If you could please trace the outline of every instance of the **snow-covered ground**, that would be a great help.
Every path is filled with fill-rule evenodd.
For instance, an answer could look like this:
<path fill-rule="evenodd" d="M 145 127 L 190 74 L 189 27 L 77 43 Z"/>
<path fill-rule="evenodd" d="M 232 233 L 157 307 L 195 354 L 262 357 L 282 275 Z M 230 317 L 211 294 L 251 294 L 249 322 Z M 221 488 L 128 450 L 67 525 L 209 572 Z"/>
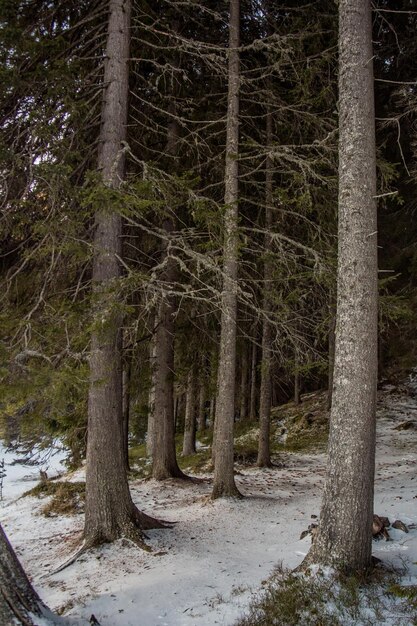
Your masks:
<path fill-rule="evenodd" d="M 193 626 L 230 625 L 243 613 L 251 598 L 251 593 L 257 590 L 278 562 L 291 568 L 299 564 L 309 548 L 310 538 L 298 539 L 319 512 L 325 465 L 324 454 L 285 454 L 282 467 L 266 470 L 242 469 L 235 480 L 245 497 L 242 501 L 210 500 L 210 483 L 186 484 L 174 481 L 137 480 L 131 484 L 133 498 L 141 510 L 163 519 L 177 522 L 172 529 L 150 531 L 148 543 L 154 551 L 147 553 L 124 541 L 88 553 L 60 574 L 49 574 L 70 555 L 79 541 L 83 523 L 82 516 L 46 518 L 38 513 L 45 502 L 36 498 L 15 498 L 30 487 L 30 482 L 22 479 L 21 466 L 8 466 L 0 514 L 5 530 L 41 596 L 53 610 L 65 608 L 67 617 L 89 619 L 93 613 L 102 626 Z M 375 512 L 393 521 L 399 519 L 411 526 L 409 534 L 389 528 L 392 540 L 375 542 L 374 554 L 388 563 L 407 564 L 408 572 L 403 583 L 417 584 L 417 427 L 397 431 L 398 425 L 411 420 L 417 425 L 417 383 L 412 380 L 402 393 L 388 387 L 380 393 L 379 408 Z M 36 473 L 40 470 L 31 467 L 26 474 Z"/>

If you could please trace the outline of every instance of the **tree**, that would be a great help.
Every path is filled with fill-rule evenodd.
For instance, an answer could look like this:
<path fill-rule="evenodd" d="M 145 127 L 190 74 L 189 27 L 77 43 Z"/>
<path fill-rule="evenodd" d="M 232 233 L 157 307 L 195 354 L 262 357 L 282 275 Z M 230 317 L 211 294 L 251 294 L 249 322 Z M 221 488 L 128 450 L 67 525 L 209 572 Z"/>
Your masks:
<path fill-rule="evenodd" d="M 174 348 L 175 326 L 174 315 L 175 311 L 174 297 L 168 293 L 176 279 L 177 270 L 175 261 L 165 251 L 165 268 L 160 279 L 165 282 L 167 293 L 161 295 L 156 317 L 156 328 L 153 343 L 152 376 L 153 400 L 151 421 L 152 425 L 152 476 L 157 480 L 163 480 L 169 478 L 187 478 L 179 467 L 176 456 L 175 441 L 174 400 Z M 174 227 L 171 219 L 165 219 L 163 227 L 168 236 Z M 168 242 L 163 242 L 166 250 L 170 247 Z"/>
<path fill-rule="evenodd" d="M 45 606 L 32 586 L 9 541 L 1 525 L 0 526 L 0 621 L 3 626 L 34 626 L 40 617 L 43 623 L 51 624 L 63 623 L 62 619 L 55 615 Z"/>
<path fill-rule="evenodd" d="M 186 403 L 183 446 L 182 456 L 188 456 L 196 452 L 196 403 L 197 381 L 197 363 L 195 360 L 190 366 L 187 378 Z"/>
<path fill-rule="evenodd" d="M 327 563 L 350 570 L 364 569 L 371 565 L 375 439 L 375 414 L 377 367 L 377 307 L 376 168 L 374 118 L 371 0 L 341 0 L 339 4 L 339 218 L 338 281 L 334 382 L 331 413 L 327 473 L 318 535 L 304 563 Z"/>
<path fill-rule="evenodd" d="M 226 141 L 224 237 L 223 252 L 223 281 L 220 350 L 218 373 L 216 412 L 215 460 L 214 479 L 212 497 L 240 496 L 234 480 L 234 460 L 233 439 L 236 361 L 236 329 L 237 297 L 236 288 L 238 264 L 238 173 L 239 107 L 239 27 L 240 15 L 239 0 L 230 0 L 228 87 L 227 136 Z"/>
<path fill-rule="evenodd" d="M 131 7 L 130 0 L 110 0 L 107 42 L 105 54 L 104 85 L 98 158 L 98 167 L 105 190 L 105 206 L 98 207 L 95 217 L 94 255 L 93 268 L 93 290 L 95 301 L 95 322 L 91 342 L 90 371 L 90 386 L 88 404 L 88 440 L 87 449 L 85 526 L 84 531 L 85 547 L 112 541 L 122 536 L 127 536 L 140 544 L 142 536 L 139 529 L 153 527 L 156 522 L 136 509 L 132 501 L 129 489 L 123 450 L 122 407 L 122 317 L 117 295 L 118 281 L 120 274 L 122 219 L 113 203 L 124 178 L 125 153 L 123 143 L 126 138 L 128 83 L 128 69 Z"/>
<path fill-rule="evenodd" d="M 258 467 L 271 467 L 270 448 L 270 424 L 271 402 L 272 327 L 269 317 L 271 310 L 270 296 L 273 271 L 270 255 L 271 249 L 271 239 L 269 231 L 272 225 L 272 212 L 271 208 L 273 197 L 273 178 L 271 157 L 266 158 L 266 172 L 265 191 L 266 197 L 265 220 L 265 249 L 263 299 L 264 318 L 262 328 L 262 351 L 261 374 L 259 409 L 259 442 L 257 463 Z M 268 111 L 266 121 L 267 144 L 270 145 L 272 141 L 272 123 L 271 112 Z"/>
<path fill-rule="evenodd" d="M 159 480 L 170 478 L 187 478 L 178 465 L 175 444 L 174 397 L 175 329 L 175 297 L 169 293 L 178 278 L 177 262 L 170 256 L 170 238 L 175 228 L 175 213 L 169 206 L 167 210 L 168 214 L 163 222 L 163 228 L 166 238 L 163 242 L 163 261 L 164 269 L 161 273 L 160 279 L 163 283 L 163 289 L 157 309 L 155 337 L 153 341 L 153 350 L 152 375 L 153 398 L 151 422 L 152 426 L 152 475 L 154 479 Z M 168 122 L 167 136 L 166 155 L 176 157 L 179 129 L 175 117 Z M 172 102 L 170 114 L 175 115 L 175 106 Z"/>

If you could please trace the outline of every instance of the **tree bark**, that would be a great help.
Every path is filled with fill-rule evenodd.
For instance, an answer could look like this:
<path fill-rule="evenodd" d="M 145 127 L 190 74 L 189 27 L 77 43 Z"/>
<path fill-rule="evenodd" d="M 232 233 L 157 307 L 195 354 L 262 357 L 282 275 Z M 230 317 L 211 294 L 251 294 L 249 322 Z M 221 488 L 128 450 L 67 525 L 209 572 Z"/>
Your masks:
<path fill-rule="evenodd" d="M 250 420 L 256 420 L 257 414 L 257 352 L 256 337 L 255 335 L 252 346 L 251 365 L 251 376 L 250 399 L 250 410 L 249 414 Z"/>
<path fill-rule="evenodd" d="M 45 606 L 32 586 L 3 530 L 0 524 L 0 623 L 4 626 L 34 626 L 39 623 L 38 619 L 42 620 L 43 624 L 52 624 L 65 623 L 62 619 L 55 615 Z"/>
<path fill-rule="evenodd" d="M 153 372 L 154 400 L 152 422 L 153 429 L 152 434 L 153 466 L 152 471 L 153 478 L 157 480 L 164 480 L 170 478 L 186 478 L 179 467 L 176 456 L 175 439 L 174 400 L 174 343 L 175 333 L 174 314 L 175 310 L 173 297 L 167 293 L 162 295 L 157 314 Z M 160 279 L 166 284 L 167 292 L 176 278 L 175 260 L 167 258 L 165 272 Z M 168 238 L 173 229 L 172 220 L 168 219 L 163 223 Z M 170 244 L 167 241 L 165 255 Z"/>
<path fill-rule="evenodd" d="M 131 362 L 130 357 L 125 362 L 123 369 L 122 380 L 122 430 L 123 452 L 125 461 L 126 471 L 130 471 L 129 454 L 129 429 L 130 407 L 130 391 L 131 369 Z"/>
<path fill-rule="evenodd" d="M 377 369 L 377 258 L 376 183 L 371 0 L 339 0 L 339 231 L 337 308 L 334 385 L 329 443 L 329 459 L 318 535 L 307 558 L 308 563 L 324 563 L 348 570 L 361 570 L 371 566 L 375 440 L 375 416 Z"/>
<path fill-rule="evenodd" d="M 156 326 L 154 374 L 154 382 L 155 394 L 153 420 L 153 464 L 152 475 L 155 480 L 164 480 L 168 478 L 186 478 L 185 474 L 179 468 L 176 457 L 175 437 L 174 400 L 174 364 L 175 324 L 174 320 L 175 308 L 175 301 L 173 296 L 168 293 L 163 293 L 159 307 Z M 166 266 L 161 278 L 169 291 L 177 278 L 177 263 L 170 255 L 169 249 L 171 237 L 175 227 L 175 218 L 173 214 L 165 219 L 163 225 L 166 235 L 163 253 L 166 260 Z M 167 137 L 166 154 L 172 157 L 176 155 L 178 147 L 179 128 L 178 123 L 174 116 L 176 112 L 175 102 L 171 101 L 169 111 L 171 115 L 167 130 Z M 178 29 L 178 25 L 174 22 L 172 27 L 174 32 Z"/>
<path fill-rule="evenodd" d="M 122 431 L 122 319 L 118 304 L 118 280 L 121 275 L 120 259 L 121 255 L 121 217 L 113 208 L 110 203 L 96 212 L 95 223 L 93 274 L 93 289 L 96 322 L 92 333 L 90 363 L 90 385 L 88 403 L 88 432 L 86 478 L 86 500 L 84 538 L 87 547 L 114 540 L 126 535 L 139 544 L 143 540 L 139 528 L 148 528 L 155 522 L 137 510 L 132 501 L 128 485 L 123 448 Z M 110 0 L 104 75 L 104 89 L 98 157 L 98 166 L 104 185 L 110 189 L 119 189 L 124 176 L 124 158 L 123 143 L 126 137 L 128 86 L 128 67 L 130 36 L 130 0 Z"/>
<path fill-rule="evenodd" d="M 205 369 L 206 363 L 206 359 L 202 357 L 202 368 L 200 376 L 199 385 L 198 413 L 197 424 L 197 428 L 200 433 L 206 430 L 207 421 L 206 418 L 206 373 Z"/>
<path fill-rule="evenodd" d="M 183 448 L 182 455 L 187 456 L 194 454 L 196 450 L 195 444 L 196 442 L 196 368 L 194 364 L 190 369 L 188 374 L 187 381 L 186 404 Z"/>
<path fill-rule="evenodd" d="M 223 261 L 223 280 L 220 352 L 218 374 L 216 412 L 215 465 L 212 498 L 240 495 L 234 480 L 234 407 L 236 364 L 236 325 L 237 303 L 238 241 L 238 167 L 239 133 L 239 31 L 240 13 L 239 0 L 230 0 L 229 45 L 228 78 L 228 101 L 227 124 L 225 177 L 225 198 Z"/>
<path fill-rule="evenodd" d="M 265 200 L 266 204 L 265 217 L 265 227 L 264 250 L 266 256 L 264 263 L 264 283 L 263 304 L 264 316 L 262 330 L 262 355 L 259 412 L 259 440 L 257 464 L 260 467 L 271 467 L 270 448 L 270 428 L 271 394 L 272 327 L 269 318 L 272 309 L 270 297 L 272 286 L 273 267 L 270 255 L 272 248 L 272 242 L 270 234 L 272 223 L 273 179 L 272 158 L 268 155 L 266 161 Z M 270 147 L 272 143 L 272 114 L 268 111 L 266 122 L 266 128 L 267 146 Z"/>
<path fill-rule="evenodd" d="M 241 369 L 240 394 L 240 410 L 239 415 L 241 420 L 246 419 L 248 414 L 248 384 L 249 372 L 248 355 L 248 351 L 246 343 L 244 343 L 242 348 Z"/>
<path fill-rule="evenodd" d="M 156 332 L 155 328 L 156 318 L 155 314 L 153 317 L 153 327 L 152 336 L 149 345 L 149 354 L 150 376 L 151 379 L 148 398 L 148 414 L 146 440 L 146 453 L 148 457 L 152 458 L 153 454 L 153 447 L 154 431 L 153 427 L 155 408 L 155 375 L 156 361 L 155 344 Z"/>
<path fill-rule="evenodd" d="M 212 397 L 210 400 L 210 407 L 209 416 L 210 424 L 214 429 L 215 413 L 215 397 Z"/>

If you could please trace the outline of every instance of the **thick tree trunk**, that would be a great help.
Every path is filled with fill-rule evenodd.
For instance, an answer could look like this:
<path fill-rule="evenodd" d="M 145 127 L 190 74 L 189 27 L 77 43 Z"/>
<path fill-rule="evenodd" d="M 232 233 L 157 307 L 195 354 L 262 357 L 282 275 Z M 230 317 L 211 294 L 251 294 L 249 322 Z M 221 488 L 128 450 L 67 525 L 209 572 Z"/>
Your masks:
<path fill-rule="evenodd" d="M 337 312 L 333 403 L 332 401 L 328 467 L 318 535 L 306 562 L 328 563 L 347 570 L 359 570 L 371 566 L 375 440 L 375 408 L 377 373 L 377 256 L 376 187 L 371 0 L 339 0 L 339 92 L 340 129 L 339 150 L 339 242 Z"/>
<path fill-rule="evenodd" d="M 90 362 L 90 385 L 88 403 L 88 436 L 86 473 L 85 546 L 89 546 L 112 541 L 122 536 L 127 536 L 138 542 L 142 540 L 138 527 L 150 527 L 151 520 L 137 510 L 131 499 L 127 478 L 122 437 L 122 321 L 118 306 L 117 281 L 121 274 L 119 259 L 121 255 L 121 217 L 109 204 L 96 212 L 96 226 L 94 242 L 93 282 L 96 322 L 92 335 Z M 126 137 L 130 19 L 130 0 L 110 0 L 110 6 L 104 76 L 104 92 L 102 108 L 102 119 L 98 158 L 98 166 L 104 185 L 111 189 L 117 189 L 123 180 L 124 172 L 124 160 L 123 143 Z"/>
<path fill-rule="evenodd" d="M 271 467 L 270 448 L 270 428 L 271 394 L 272 327 L 269 318 L 272 309 L 270 295 L 272 287 L 273 267 L 270 255 L 272 248 L 272 242 L 270 234 L 272 222 L 273 180 L 272 160 L 269 155 L 266 160 L 266 187 L 265 200 L 266 204 L 265 217 L 265 225 L 264 252 L 266 256 L 264 263 L 264 280 L 263 309 L 265 315 L 262 328 L 262 355 L 259 412 L 259 442 L 257 463 L 258 467 Z M 272 114 L 268 111 L 266 123 L 266 135 L 268 148 L 272 143 Z"/>
<path fill-rule="evenodd" d="M 224 254 L 223 269 L 224 277 L 222 297 L 222 306 L 220 352 L 218 375 L 216 411 L 215 464 L 212 498 L 240 495 L 234 481 L 234 441 L 233 437 L 236 355 L 237 276 L 238 268 L 238 169 L 239 123 L 239 31 L 240 12 L 239 0 L 230 0 L 229 51 L 228 76 L 228 102 L 225 175 Z"/>
<path fill-rule="evenodd" d="M 182 452 L 183 456 L 188 456 L 194 454 L 196 451 L 195 442 L 196 444 L 196 391 L 197 387 L 196 382 L 196 368 L 193 364 L 188 373 L 187 382 L 186 403 L 185 420 L 183 446 L 183 450 Z"/>
<path fill-rule="evenodd" d="M 50 610 L 45 606 L 32 586 L 3 530 L 0 524 L 0 625 L 5 626 L 34 626 L 42 620 L 42 624 L 61 624 L 65 621 L 52 614 Z"/>

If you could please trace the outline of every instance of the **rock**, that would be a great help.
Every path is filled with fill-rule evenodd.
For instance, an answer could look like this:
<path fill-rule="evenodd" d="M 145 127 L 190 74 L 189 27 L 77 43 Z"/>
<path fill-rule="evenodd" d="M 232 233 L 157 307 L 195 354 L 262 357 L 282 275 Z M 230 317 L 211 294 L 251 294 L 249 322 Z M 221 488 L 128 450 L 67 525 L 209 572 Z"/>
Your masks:
<path fill-rule="evenodd" d="M 374 514 L 373 519 L 372 532 L 373 536 L 375 536 L 379 534 L 383 528 L 384 527 L 383 523 L 381 519 L 378 515 Z"/>
<path fill-rule="evenodd" d="M 309 525 L 307 530 L 303 531 L 300 536 L 300 540 L 305 538 L 307 535 L 311 535 L 312 541 L 313 542 L 314 542 L 318 529 L 318 524 L 313 523 Z"/>
<path fill-rule="evenodd" d="M 385 538 L 386 542 L 390 540 L 389 534 L 386 528 L 389 526 L 389 522 L 388 518 L 379 516 L 374 513 L 373 519 L 372 532 L 373 538 L 378 539 Z"/>
<path fill-rule="evenodd" d="M 392 525 L 393 528 L 401 530 L 406 533 L 410 532 L 409 531 L 408 527 L 400 520 L 395 520 L 393 524 Z"/>

